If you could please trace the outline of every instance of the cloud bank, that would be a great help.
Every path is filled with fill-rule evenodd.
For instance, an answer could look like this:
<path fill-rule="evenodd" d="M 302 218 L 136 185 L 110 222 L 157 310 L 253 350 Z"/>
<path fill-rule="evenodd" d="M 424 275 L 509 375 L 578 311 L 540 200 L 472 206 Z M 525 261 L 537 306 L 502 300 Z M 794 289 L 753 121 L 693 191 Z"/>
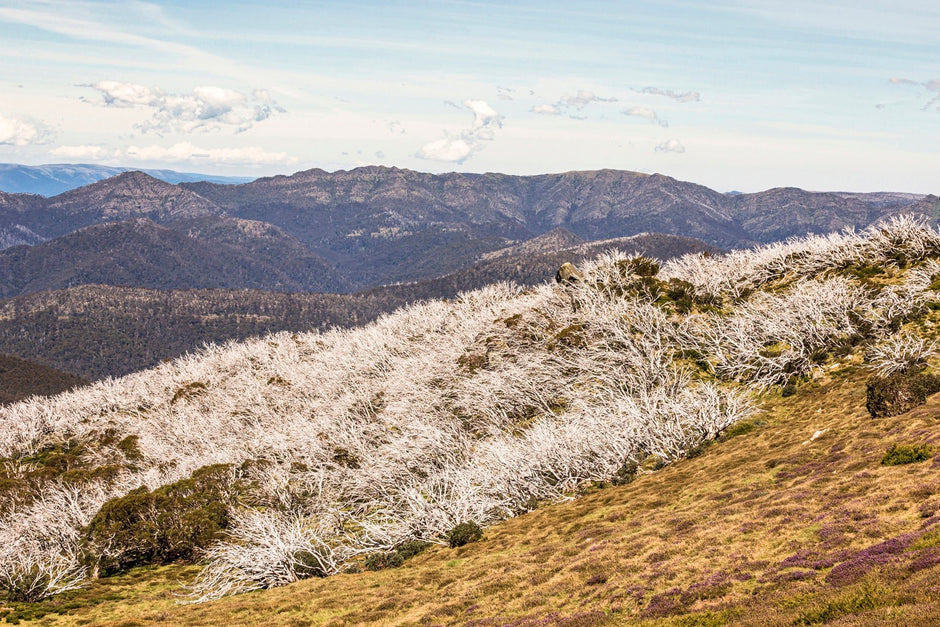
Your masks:
<path fill-rule="evenodd" d="M 236 148 L 204 148 L 198 147 L 188 142 L 180 142 L 168 147 L 154 145 L 142 147 L 134 146 L 128 147 L 124 154 L 128 157 L 142 161 L 157 161 L 177 163 L 203 163 L 253 165 L 286 164 L 297 162 L 285 152 L 268 152 L 257 146 L 248 146 Z"/>
<path fill-rule="evenodd" d="M 168 133 L 187 133 L 212 131 L 229 128 L 242 132 L 284 110 L 270 96 L 266 90 L 255 90 L 249 94 L 214 86 L 201 86 L 186 94 L 175 94 L 137 84 L 114 81 L 100 81 L 90 86 L 100 93 L 103 105 L 108 107 L 148 109 L 152 111 L 151 119 L 135 125 L 141 132 Z"/>

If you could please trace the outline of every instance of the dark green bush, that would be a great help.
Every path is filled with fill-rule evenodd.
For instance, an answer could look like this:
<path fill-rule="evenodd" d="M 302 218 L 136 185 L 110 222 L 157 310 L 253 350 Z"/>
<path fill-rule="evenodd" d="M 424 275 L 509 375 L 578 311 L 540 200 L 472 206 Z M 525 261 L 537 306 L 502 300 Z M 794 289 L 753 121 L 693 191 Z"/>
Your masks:
<path fill-rule="evenodd" d="M 686 453 L 686 458 L 691 459 L 699 456 L 703 454 L 706 450 L 712 443 L 712 440 L 704 440 L 695 446 L 690 448 Z"/>
<path fill-rule="evenodd" d="M 870 414 L 874 418 L 895 416 L 903 413 L 926 402 L 928 396 L 940 391 L 940 376 L 921 373 L 896 373 L 886 377 L 875 375 L 869 378 L 866 387 L 866 407 Z"/>
<path fill-rule="evenodd" d="M 691 312 L 694 306 L 711 306 L 720 304 L 720 300 L 698 293 L 692 283 L 676 278 L 671 278 L 666 285 L 665 296 L 672 300 L 678 313 L 687 313 Z"/>
<path fill-rule="evenodd" d="M 408 540 L 403 543 L 391 551 L 383 552 L 378 552 L 367 555 L 364 561 L 364 567 L 369 570 L 381 570 L 387 568 L 399 567 L 407 560 L 422 552 L 432 545 L 431 543 L 418 540 Z"/>
<path fill-rule="evenodd" d="M 107 576 L 135 566 L 193 559 L 198 551 L 213 542 L 229 524 L 228 507 L 238 488 L 238 481 L 233 481 L 232 466 L 219 464 L 200 468 L 189 478 L 159 488 L 151 492 L 142 487 L 105 503 L 85 530 L 85 547 L 92 570 L 102 576 Z"/>
<path fill-rule="evenodd" d="M 651 276 L 640 276 L 626 282 L 623 287 L 623 293 L 628 294 L 646 297 L 652 300 L 656 300 L 664 293 L 665 289 L 666 283 Z"/>
<path fill-rule="evenodd" d="M 658 274 L 661 265 L 656 261 L 647 257 L 640 256 L 630 258 L 618 261 L 616 265 L 622 277 L 626 277 L 632 275 L 643 277 L 652 277 Z"/>
<path fill-rule="evenodd" d="M 475 542 L 481 539 L 483 534 L 482 528 L 475 522 L 469 521 L 457 525 L 446 533 L 446 537 L 451 548 L 460 547 L 470 543 Z"/>
<path fill-rule="evenodd" d="M 631 461 L 627 461 L 620 467 L 612 478 L 611 483 L 616 486 L 629 484 L 635 479 L 639 468 L 638 463 Z"/>
<path fill-rule="evenodd" d="M 881 465 L 891 466 L 915 463 L 925 461 L 931 458 L 933 453 L 932 447 L 925 443 L 914 445 L 903 445 L 895 444 L 886 452 L 881 461 Z"/>
<path fill-rule="evenodd" d="M 781 397 L 789 397 L 795 395 L 797 391 L 797 386 L 793 381 L 789 381 L 781 390 Z"/>

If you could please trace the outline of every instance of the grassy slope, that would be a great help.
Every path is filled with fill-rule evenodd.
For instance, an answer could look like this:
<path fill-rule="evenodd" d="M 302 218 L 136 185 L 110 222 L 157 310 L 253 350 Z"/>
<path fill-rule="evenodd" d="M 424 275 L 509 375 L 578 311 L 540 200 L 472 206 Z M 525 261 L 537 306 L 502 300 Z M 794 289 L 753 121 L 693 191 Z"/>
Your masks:
<path fill-rule="evenodd" d="M 40 624 L 131 625 L 162 624 L 185 625 L 457 624 L 494 625 L 692 625 L 859 624 L 940 624 L 940 514 L 940 457 L 917 464 L 887 467 L 879 462 L 892 443 L 940 443 L 940 395 L 901 417 L 872 420 L 864 409 L 866 373 L 851 364 L 803 387 L 790 399 L 768 394 L 762 412 L 749 422 L 755 428 L 708 447 L 702 455 L 676 463 L 625 486 L 593 490 L 577 501 L 547 507 L 489 528 L 482 542 L 458 549 L 434 548 L 395 569 L 304 581 L 290 586 L 195 606 L 177 606 L 178 580 L 192 579 L 194 567 L 147 569 L 93 583 L 89 589 L 45 602 L 34 609 L 67 609 L 69 614 L 46 614 Z"/>

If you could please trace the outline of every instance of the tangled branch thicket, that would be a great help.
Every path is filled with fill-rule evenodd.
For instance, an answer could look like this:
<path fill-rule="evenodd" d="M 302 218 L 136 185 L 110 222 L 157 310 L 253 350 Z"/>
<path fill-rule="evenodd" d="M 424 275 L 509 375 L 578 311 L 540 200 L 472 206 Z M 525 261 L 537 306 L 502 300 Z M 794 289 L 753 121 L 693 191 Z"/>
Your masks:
<path fill-rule="evenodd" d="M 141 485 L 153 489 L 178 481 L 211 464 L 231 464 L 248 490 L 231 494 L 228 534 L 206 549 L 204 570 L 192 587 L 192 599 L 201 600 L 337 573 L 366 553 L 388 551 L 411 540 L 445 543 L 447 532 L 464 522 L 484 525 L 572 495 L 583 482 L 608 481 L 654 456 L 663 464 L 679 458 L 752 412 L 751 392 L 814 372 L 821 353 L 845 343 L 884 337 L 926 304 L 939 265 L 931 260 L 910 270 L 905 283 L 874 290 L 830 271 L 858 265 L 916 263 L 940 253 L 940 234 L 915 220 L 898 219 L 863 232 L 814 237 L 717 257 L 691 255 L 665 264 L 657 278 L 629 271 L 642 265 L 620 254 L 603 255 L 582 269 L 587 281 L 569 285 L 546 284 L 528 291 L 503 283 L 465 294 L 454 302 L 429 302 L 409 307 L 360 329 L 294 335 L 281 333 L 242 343 L 212 346 L 151 370 L 47 399 L 34 399 L 0 410 L 0 455 L 12 469 L 25 469 L 54 442 L 96 442 L 83 453 L 84 464 L 112 471 L 84 476 L 79 489 L 65 481 L 48 482 L 34 496 L 0 499 L 0 586 L 35 599 L 79 585 L 95 566 L 83 538 L 90 521 L 104 504 Z M 688 311 L 672 306 L 660 287 L 670 280 L 686 282 L 711 305 Z M 775 281 L 781 284 L 773 293 L 758 289 Z"/>

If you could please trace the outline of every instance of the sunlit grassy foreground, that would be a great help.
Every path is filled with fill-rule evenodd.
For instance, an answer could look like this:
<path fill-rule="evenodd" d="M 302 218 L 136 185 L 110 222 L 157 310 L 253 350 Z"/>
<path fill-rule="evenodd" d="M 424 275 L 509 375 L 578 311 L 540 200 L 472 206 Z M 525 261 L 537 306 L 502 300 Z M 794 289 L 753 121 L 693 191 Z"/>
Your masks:
<path fill-rule="evenodd" d="M 711 444 L 700 456 L 676 463 L 624 486 L 594 489 L 576 501 L 550 506 L 490 527 L 482 541 L 458 549 L 434 548 L 393 569 L 306 580 L 286 587 L 232 597 L 200 605 L 177 605 L 178 581 L 192 578 L 193 567 L 143 568 L 123 576 L 98 581 L 89 589 L 30 608 L 47 612 L 62 607 L 68 614 L 46 614 L 40 622 L 55 625 L 267 625 L 376 624 L 759 625 L 819 624 L 842 617 L 840 624 L 936 624 L 940 617 L 940 460 L 892 467 L 880 464 L 892 443 L 940 443 L 940 397 L 899 417 L 873 420 L 865 410 L 865 374 L 849 364 L 784 399 L 770 393 L 763 401 L 764 410 L 726 441 Z"/>

